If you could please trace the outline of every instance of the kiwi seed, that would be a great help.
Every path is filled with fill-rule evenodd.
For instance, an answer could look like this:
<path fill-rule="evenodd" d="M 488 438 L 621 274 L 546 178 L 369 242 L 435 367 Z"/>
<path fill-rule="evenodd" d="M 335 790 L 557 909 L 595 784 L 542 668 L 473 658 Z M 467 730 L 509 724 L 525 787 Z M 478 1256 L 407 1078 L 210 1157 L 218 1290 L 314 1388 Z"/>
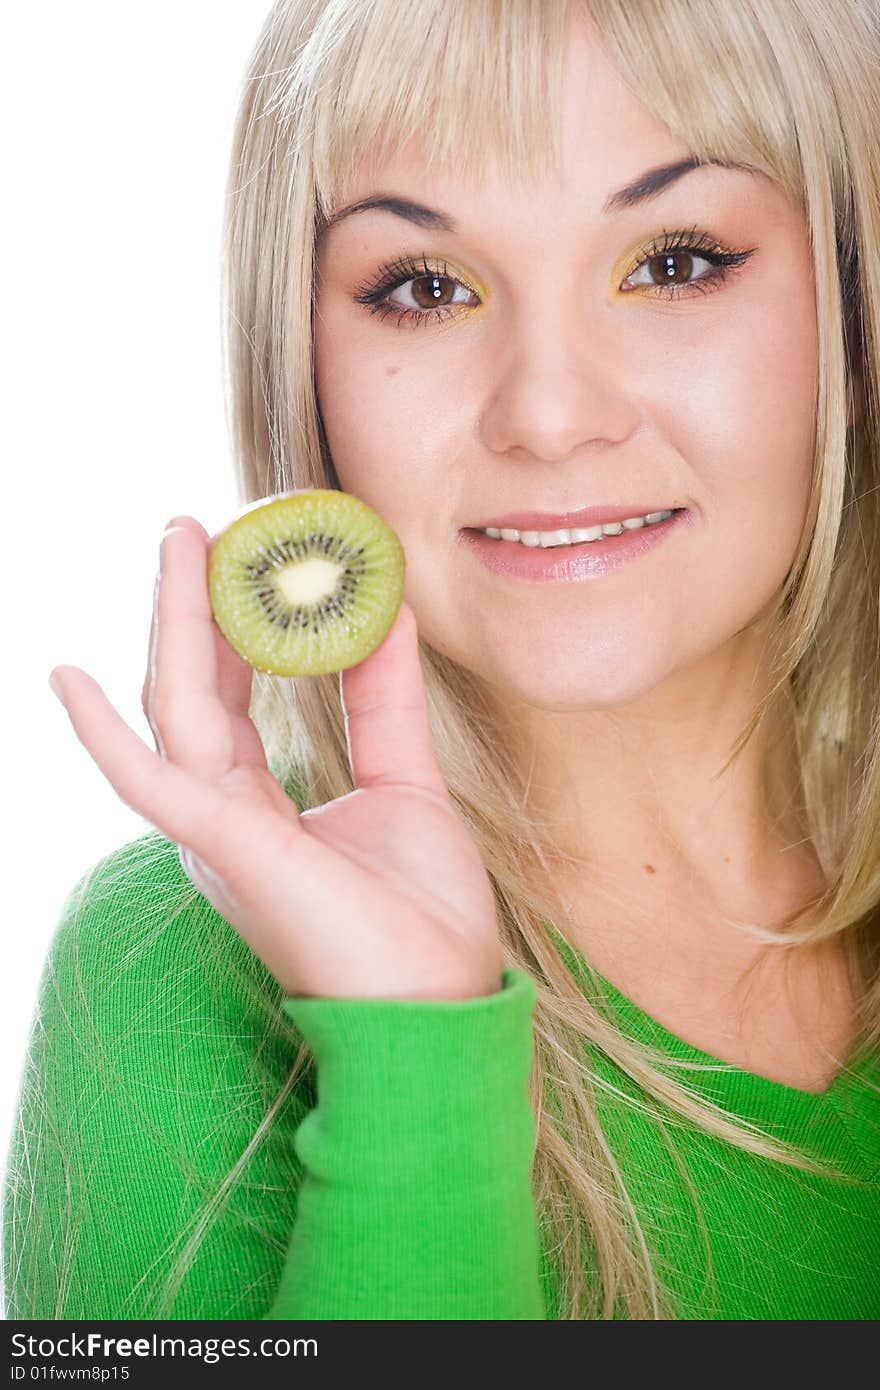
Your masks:
<path fill-rule="evenodd" d="M 385 639 L 399 608 L 404 589 L 405 557 L 399 538 L 375 510 L 351 494 L 336 490 L 301 489 L 276 495 L 247 506 L 211 540 L 208 567 L 209 596 L 216 623 L 231 646 L 255 668 L 276 675 L 312 675 L 344 670 L 361 662 Z"/>

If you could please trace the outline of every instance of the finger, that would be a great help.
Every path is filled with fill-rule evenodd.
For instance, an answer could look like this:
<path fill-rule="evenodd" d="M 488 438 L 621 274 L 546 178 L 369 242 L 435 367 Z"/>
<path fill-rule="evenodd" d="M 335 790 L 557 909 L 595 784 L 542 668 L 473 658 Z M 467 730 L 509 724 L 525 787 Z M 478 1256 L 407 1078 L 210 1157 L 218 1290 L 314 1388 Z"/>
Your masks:
<path fill-rule="evenodd" d="M 448 791 L 438 766 L 432 740 L 418 646 L 418 632 L 414 612 L 404 600 L 388 634 L 378 648 L 357 665 L 340 672 L 340 686 L 353 779 L 357 787 L 394 783 L 412 785 L 448 797 Z"/>
<path fill-rule="evenodd" d="M 254 668 L 233 649 L 215 623 L 214 628 L 218 694 L 226 708 L 231 722 L 234 746 L 233 759 L 235 765 L 266 766 L 265 750 L 258 732 L 250 716 Z"/>
<path fill-rule="evenodd" d="M 154 588 L 150 630 L 148 644 L 148 657 L 147 668 L 141 694 L 141 702 L 145 717 L 153 728 L 149 707 L 151 689 L 155 674 L 155 642 L 157 630 L 157 600 L 161 573 L 157 573 Z M 189 526 L 198 533 L 206 534 L 200 524 L 193 518 L 185 516 L 174 517 L 167 525 L 166 531 L 175 526 Z M 152 730 L 156 737 L 156 729 Z"/>
<path fill-rule="evenodd" d="M 223 809 L 224 796 L 209 783 L 200 783 L 187 772 L 153 752 L 122 718 L 107 698 L 102 688 L 89 674 L 73 666 L 60 666 L 53 671 L 52 676 L 77 737 L 119 796 L 131 809 L 145 817 L 171 840 L 187 845 L 200 855 L 205 855 L 211 832 L 209 828 Z"/>
<path fill-rule="evenodd" d="M 252 694 L 253 668 L 228 643 L 215 621 L 213 625 L 218 694 L 231 720 L 234 746 L 233 761 L 235 765 L 245 764 L 262 767 L 266 765 L 264 747 L 249 714 Z M 161 735 L 152 717 L 150 703 L 156 672 L 156 642 L 158 630 L 158 594 L 160 577 L 157 573 L 153 597 L 147 667 L 141 694 L 141 702 L 145 717 L 153 733 L 158 751 L 166 757 Z M 207 534 L 196 520 L 187 515 L 173 518 L 169 525 L 191 530 L 207 539 Z"/>
<path fill-rule="evenodd" d="M 150 718 L 170 761 L 198 777 L 218 781 L 235 763 L 235 744 L 230 718 L 219 695 L 215 626 L 210 605 L 207 580 L 207 532 L 192 518 L 185 519 L 192 525 L 175 525 L 164 533 L 160 547 L 160 574 L 157 603 L 154 669 L 148 701 Z"/>
<path fill-rule="evenodd" d="M 280 857 L 295 863 L 297 880 L 305 890 L 315 891 L 310 879 L 326 876 L 327 866 L 300 827 L 298 810 L 271 775 L 251 768 L 234 768 L 220 787 L 199 780 L 149 749 L 118 713 L 96 681 L 78 667 L 60 666 L 51 673 L 77 737 L 124 803 L 151 823 L 169 840 L 191 851 L 237 889 L 241 885 L 249 893 L 253 879 L 263 877 L 268 887 L 275 883 Z"/>
<path fill-rule="evenodd" d="M 232 723 L 235 748 L 233 759 L 234 765 L 245 764 L 266 767 L 263 745 L 249 715 L 254 669 L 226 640 L 214 618 L 207 595 L 214 643 L 214 660 L 217 693 Z M 209 555 L 210 539 L 204 528 L 192 516 L 175 517 L 170 525 L 191 530 L 202 538 L 206 548 L 205 557 L 206 567 Z"/>

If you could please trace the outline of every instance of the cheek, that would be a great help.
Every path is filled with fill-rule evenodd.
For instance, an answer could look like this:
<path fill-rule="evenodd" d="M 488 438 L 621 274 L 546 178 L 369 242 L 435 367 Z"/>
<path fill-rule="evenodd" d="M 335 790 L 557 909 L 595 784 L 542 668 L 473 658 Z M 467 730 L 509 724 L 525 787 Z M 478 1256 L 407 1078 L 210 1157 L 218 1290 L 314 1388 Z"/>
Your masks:
<path fill-rule="evenodd" d="M 375 362 L 366 351 L 357 334 L 353 335 L 338 311 L 319 301 L 314 331 L 315 388 L 330 452 L 343 486 L 348 487 L 344 473 L 352 480 L 352 490 L 358 491 L 360 478 L 372 474 L 368 458 L 358 467 L 359 458 L 370 454 L 377 425 L 376 393 L 379 377 Z"/>
<path fill-rule="evenodd" d="M 418 339 L 419 330 L 383 328 L 370 318 L 366 326 L 359 324 L 350 311 L 334 311 L 331 304 L 316 323 L 314 339 L 316 390 L 328 444 L 340 484 L 376 508 L 404 540 L 430 530 L 432 517 L 440 523 L 442 507 L 449 511 L 451 469 L 446 463 L 462 452 L 457 440 L 462 424 L 456 420 L 448 392 L 432 390 L 431 363 Z"/>
<path fill-rule="evenodd" d="M 700 352 L 692 351 L 690 362 L 679 361 L 678 392 L 669 380 L 661 428 L 684 464 L 696 505 L 698 528 L 703 540 L 693 551 L 707 585 L 701 610 L 719 602 L 744 621 L 767 602 L 785 580 L 801 536 L 811 496 L 818 390 L 818 335 L 811 279 L 805 270 L 801 276 L 776 287 L 772 297 L 767 286 L 736 308 Z"/>
<path fill-rule="evenodd" d="M 407 553 L 408 569 L 410 548 L 401 529 L 399 512 L 402 499 L 406 494 L 402 452 L 396 447 L 394 422 L 399 413 L 393 371 L 382 365 L 381 356 L 340 331 L 333 333 L 332 324 L 326 324 L 315 334 L 315 385 L 328 448 L 340 486 L 370 505 L 397 533 Z"/>

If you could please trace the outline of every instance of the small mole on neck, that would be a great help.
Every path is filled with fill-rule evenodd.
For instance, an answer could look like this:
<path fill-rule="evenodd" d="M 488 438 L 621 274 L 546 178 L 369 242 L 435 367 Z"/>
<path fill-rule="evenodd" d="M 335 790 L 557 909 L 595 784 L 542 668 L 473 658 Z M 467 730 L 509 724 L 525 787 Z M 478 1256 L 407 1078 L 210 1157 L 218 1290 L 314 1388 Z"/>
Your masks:
<path fill-rule="evenodd" d="M 656 869 L 653 865 L 649 864 L 644 864 L 644 871 L 649 874 L 656 874 Z"/>

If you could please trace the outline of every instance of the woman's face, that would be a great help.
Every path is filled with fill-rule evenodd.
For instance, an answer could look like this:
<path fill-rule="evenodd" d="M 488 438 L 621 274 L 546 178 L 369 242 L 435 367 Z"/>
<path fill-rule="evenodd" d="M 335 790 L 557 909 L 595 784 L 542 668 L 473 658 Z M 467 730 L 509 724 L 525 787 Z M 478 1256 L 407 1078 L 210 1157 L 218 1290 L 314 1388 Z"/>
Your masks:
<path fill-rule="evenodd" d="M 319 245 L 315 340 L 317 389 L 328 442 L 341 485 L 373 506 L 398 533 L 407 554 L 406 594 L 425 640 L 514 699 L 548 711 L 587 710 L 624 705 L 714 656 L 728 669 L 753 623 L 783 583 L 799 542 L 809 498 L 818 372 L 817 323 L 808 236 L 801 215 L 764 175 L 710 166 L 688 173 L 653 196 L 608 212 L 605 200 L 649 170 L 688 158 L 690 152 L 633 98 L 592 38 L 578 27 L 567 48 L 564 100 L 564 169 L 561 181 L 516 186 L 495 177 L 480 185 L 423 170 L 417 147 L 387 167 L 363 171 L 345 206 L 379 194 L 427 207 L 451 222 L 453 230 L 381 209 L 359 211 L 331 225 Z M 563 513 L 608 503 L 644 510 L 686 508 L 688 513 L 645 553 L 598 573 L 591 548 L 526 550 L 516 541 L 485 542 L 557 566 L 550 580 L 500 573 L 483 562 L 462 533 L 514 512 Z M 740 258 L 724 277 L 703 252 L 718 247 Z M 699 250 L 669 254 L 667 246 L 699 238 Z"/>

